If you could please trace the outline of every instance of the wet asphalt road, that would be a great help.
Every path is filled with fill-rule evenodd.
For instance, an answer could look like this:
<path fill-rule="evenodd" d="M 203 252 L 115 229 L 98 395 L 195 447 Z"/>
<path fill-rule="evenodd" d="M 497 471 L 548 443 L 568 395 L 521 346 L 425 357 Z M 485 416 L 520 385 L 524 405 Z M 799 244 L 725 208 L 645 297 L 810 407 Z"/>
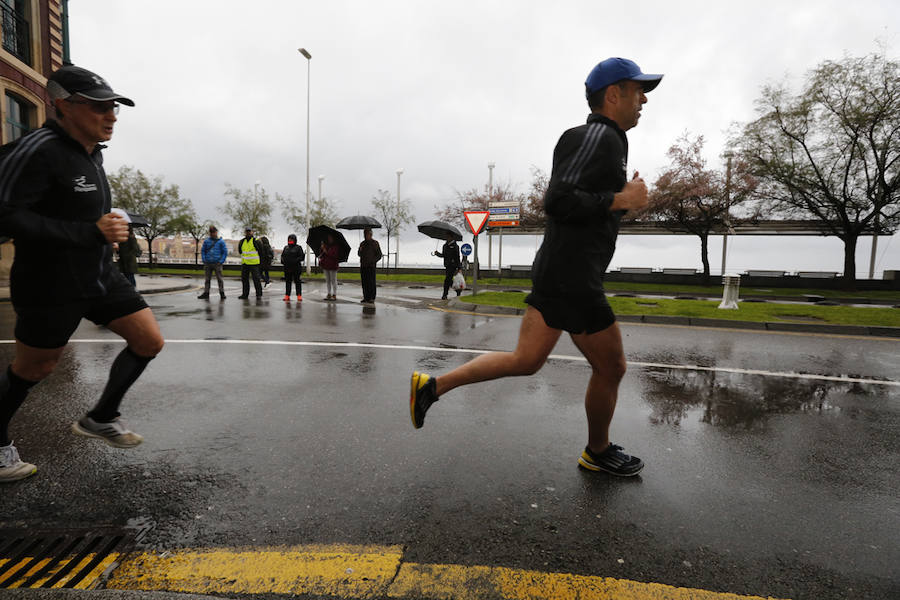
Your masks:
<path fill-rule="evenodd" d="M 568 338 L 562 338 L 551 361 L 534 377 L 488 382 L 450 393 L 429 412 L 425 427 L 417 432 L 410 426 L 407 401 L 410 370 L 442 373 L 472 356 L 439 348 L 512 349 L 519 319 L 432 311 L 424 300 L 440 290 L 380 287 L 377 308 L 359 305 L 359 285 L 341 284 L 338 303 L 322 302 L 323 288 L 307 284 L 302 305 L 283 303 L 276 283 L 261 301 L 240 301 L 231 282 L 228 301 L 198 301 L 196 291 L 147 296 L 169 343 L 125 399 L 126 420 L 148 440 L 135 451 L 121 451 L 69 434 L 68 425 L 91 405 L 104 384 L 111 359 L 121 346 L 114 335 L 85 321 L 74 339 L 110 341 L 71 343 L 57 372 L 34 391 L 11 428 L 22 458 L 39 466 L 38 476 L 0 489 L 0 526 L 69 527 L 137 522 L 154 524 L 144 543 L 151 548 L 283 545 L 318 543 L 399 544 L 411 562 L 502 566 L 615 577 L 746 594 L 796 598 L 900 598 L 900 502 L 897 483 L 900 470 L 900 386 L 797 378 L 796 373 L 900 382 L 900 341 L 622 324 L 630 369 L 622 384 L 612 437 L 648 464 L 639 478 L 621 480 L 580 471 L 575 464 L 586 437 L 582 400 L 589 371 Z M 14 318 L 9 303 L 0 304 L 0 339 L 11 340 Z M 734 371 L 639 366 L 635 363 L 694 365 Z M 305 342 L 310 345 L 226 343 L 222 340 Z M 0 363 L 12 358 L 12 344 L 0 344 Z"/>

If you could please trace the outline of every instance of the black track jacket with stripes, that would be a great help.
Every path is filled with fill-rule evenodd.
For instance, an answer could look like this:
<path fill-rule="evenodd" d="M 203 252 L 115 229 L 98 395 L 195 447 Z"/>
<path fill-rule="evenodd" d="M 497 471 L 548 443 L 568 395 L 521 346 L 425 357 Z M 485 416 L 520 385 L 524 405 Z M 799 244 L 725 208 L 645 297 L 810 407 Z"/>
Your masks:
<path fill-rule="evenodd" d="M 111 246 L 95 224 L 111 207 L 111 194 L 102 163 L 101 144 L 90 154 L 52 119 L 42 127 L 0 148 L 0 234 L 13 237 L 16 249 L 10 280 L 13 305 L 51 305 L 105 294 L 107 280 L 113 271 Z"/>
<path fill-rule="evenodd" d="M 535 259 L 532 270 L 533 292 L 539 296 L 571 299 L 581 304 L 603 301 L 603 277 L 614 253 L 622 211 L 610 211 L 614 194 L 622 190 L 626 182 L 626 169 L 628 145 L 625 133 L 615 122 L 601 115 L 591 114 L 586 124 L 568 130 L 561 135 L 554 152 L 552 173 L 544 201 L 544 209 L 547 216 L 544 239 Z"/>

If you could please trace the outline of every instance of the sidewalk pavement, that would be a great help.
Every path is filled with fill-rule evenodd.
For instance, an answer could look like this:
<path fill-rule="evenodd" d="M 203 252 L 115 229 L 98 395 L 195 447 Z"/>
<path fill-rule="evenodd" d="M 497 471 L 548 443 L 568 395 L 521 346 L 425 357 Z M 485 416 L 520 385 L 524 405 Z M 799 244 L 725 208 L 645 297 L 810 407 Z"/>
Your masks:
<path fill-rule="evenodd" d="M 136 280 L 138 291 L 142 294 L 152 294 L 186 290 L 197 286 L 197 279 L 192 276 L 170 275 L 150 275 L 136 274 Z M 9 280 L 0 280 L 0 302 L 10 302 Z"/>

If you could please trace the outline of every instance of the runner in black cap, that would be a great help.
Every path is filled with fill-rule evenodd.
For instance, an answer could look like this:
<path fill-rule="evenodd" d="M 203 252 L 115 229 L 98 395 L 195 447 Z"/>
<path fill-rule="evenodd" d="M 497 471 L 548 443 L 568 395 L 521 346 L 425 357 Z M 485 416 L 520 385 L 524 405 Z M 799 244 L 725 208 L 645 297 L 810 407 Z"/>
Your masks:
<path fill-rule="evenodd" d="M 410 412 L 414 427 L 422 428 L 426 411 L 442 395 L 459 386 L 508 376 L 534 374 L 544 363 L 564 330 L 593 367 L 585 398 L 588 427 L 588 442 L 578 461 L 582 468 L 624 476 L 636 475 L 645 466 L 639 458 L 624 453 L 623 448 L 609 441 L 609 427 L 615 410 L 618 387 L 627 367 L 620 332 L 604 293 L 603 277 L 614 252 L 620 217 L 629 210 L 645 207 L 648 201 L 647 187 L 636 171 L 629 181 L 626 172 L 628 145 L 625 131 L 637 125 L 647 92 L 656 87 L 663 76 L 643 73 L 633 61 L 614 57 L 597 64 L 584 83 L 591 112 L 586 123 L 563 133 L 554 152 L 552 174 L 543 204 L 547 215 L 545 235 L 532 267 L 533 290 L 525 299 L 528 304 L 515 351 L 484 354 L 438 378 L 414 371 L 410 391 Z"/>
<path fill-rule="evenodd" d="M 132 100 L 115 92 L 100 76 L 77 66 L 64 66 L 50 76 L 47 87 L 56 114 L 44 126 L 0 148 L 0 233 L 14 238 L 16 250 L 10 278 L 11 299 L 17 315 L 15 356 L 12 364 L 0 373 L 0 483 L 21 479 L 36 472 L 36 466 L 22 461 L 8 434 L 9 421 L 27 396 L 29 389 L 53 371 L 71 335 L 84 317 L 105 326 L 128 342 L 113 362 L 108 382 L 96 406 L 71 426 L 80 435 L 100 439 L 117 448 L 131 448 L 141 443 L 142 437 L 126 428 L 117 411 L 124 394 L 163 347 L 163 339 L 154 316 L 138 292 L 111 263 L 113 244 L 128 240 L 128 219 L 112 211 L 109 185 L 102 166 L 101 143 L 111 139 L 119 104 L 134 105 Z"/>

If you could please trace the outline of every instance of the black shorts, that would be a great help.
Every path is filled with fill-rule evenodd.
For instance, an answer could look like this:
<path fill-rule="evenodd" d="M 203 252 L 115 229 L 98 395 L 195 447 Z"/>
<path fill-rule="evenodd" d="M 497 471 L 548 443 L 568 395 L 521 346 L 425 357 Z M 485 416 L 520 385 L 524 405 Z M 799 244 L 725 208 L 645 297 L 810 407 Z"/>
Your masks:
<path fill-rule="evenodd" d="M 592 334 L 606 329 L 615 323 L 616 317 L 604 294 L 588 299 L 572 299 L 549 296 L 543 296 L 533 291 L 525 299 L 526 303 L 532 306 L 540 312 L 547 326 L 556 329 L 560 329 L 572 334 Z"/>
<path fill-rule="evenodd" d="M 143 298 L 121 273 L 116 271 L 109 278 L 106 295 L 87 299 L 69 301 L 63 304 L 34 306 L 14 306 L 17 317 L 15 329 L 15 336 L 17 340 L 31 347 L 50 349 L 65 346 L 83 318 L 104 326 L 114 320 L 134 313 L 148 307 Z"/>

